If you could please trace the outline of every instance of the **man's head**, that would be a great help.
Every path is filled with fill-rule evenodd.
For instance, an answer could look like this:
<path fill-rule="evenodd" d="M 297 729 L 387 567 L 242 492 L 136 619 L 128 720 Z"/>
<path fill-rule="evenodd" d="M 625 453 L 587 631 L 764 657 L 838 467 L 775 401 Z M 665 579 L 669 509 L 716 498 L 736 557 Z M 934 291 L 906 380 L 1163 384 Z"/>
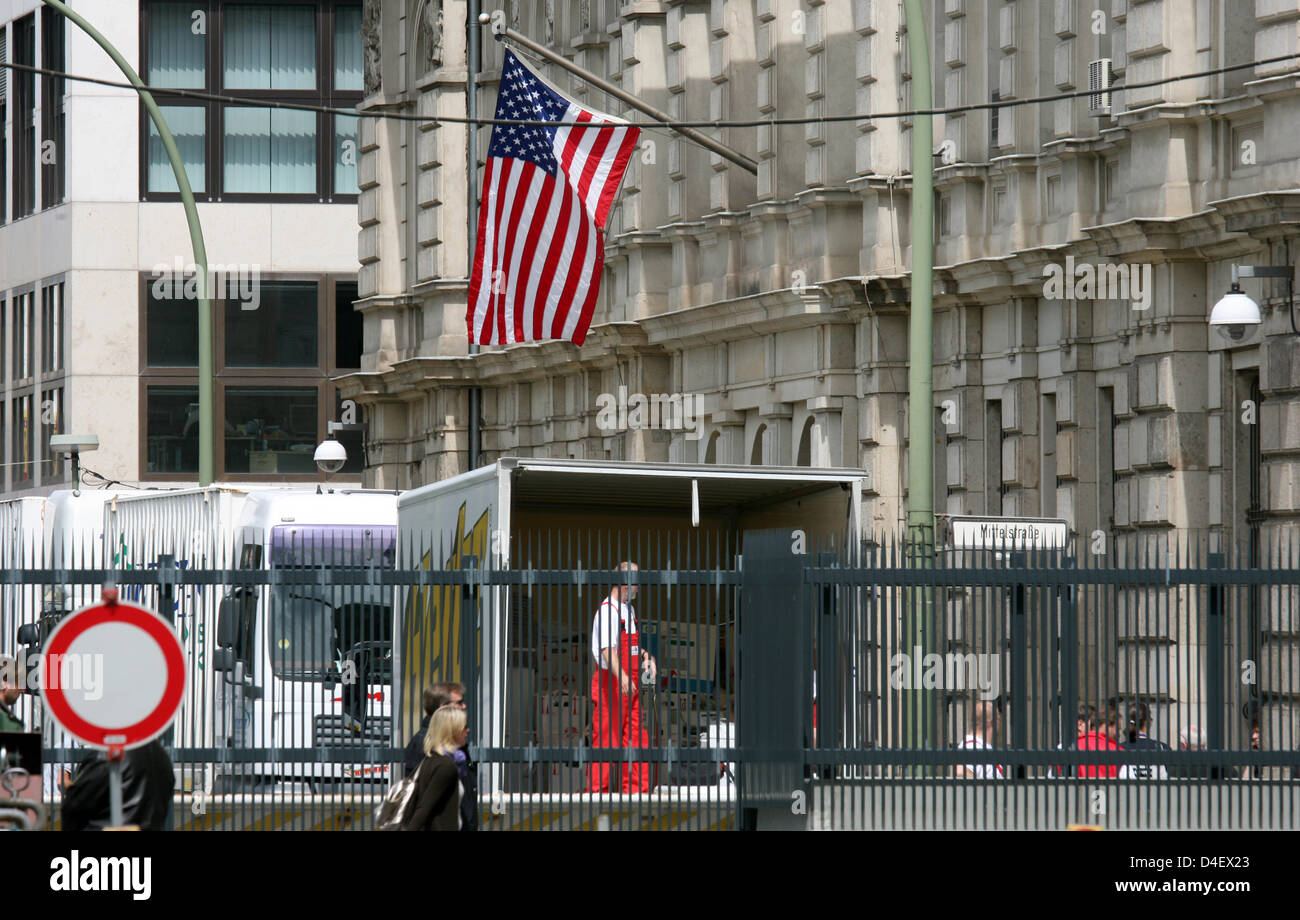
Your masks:
<path fill-rule="evenodd" d="M 997 704 L 992 701 L 978 701 L 972 709 L 972 732 L 987 742 L 996 735 L 998 717 Z"/>
<path fill-rule="evenodd" d="M 636 597 L 638 586 L 634 584 L 623 584 L 614 587 L 612 594 L 616 599 L 623 603 L 629 603 Z M 634 563 L 627 561 L 623 561 L 618 567 L 618 571 L 638 571 L 639 567 Z"/>
<path fill-rule="evenodd" d="M 19 664 L 16 658 L 5 655 L 0 655 L 0 702 L 7 706 L 12 706 L 22 694 L 23 679 L 19 671 Z"/>
<path fill-rule="evenodd" d="M 1119 742 L 1121 735 L 1120 725 L 1121 719 L 1119 707 L 1115 702 L 1111 702 L 1107 706 L 1102 724 L 1107 735 L 1111 741 Z"/>
<path fill-rule="evenodd" d="M 464 701 L 465 689 L 463 684 L 456 682 L 441 682 L 426 687 L 423 693 L 423 708 L 426 715 L 431 715 L 443 706 L 450 705 L 462 709 L 466 708 Z"/>
<path fill-rule="evenodd" d="M 1192 725 L 1180 733 L 1180 750 L 1200 750 L 1204 748 L 1204 737 L 1201 729 L 1197 725 Z"/>
<path fill-rule="evenodd" d="M 1097 711 L 1095 706 L 1091 704 L 1079 704 L 1077 711 L 1077 736 L 1081 736 L 1096 728 Z"/>
<path fill-rule="evenodd" d="M 1148 705 L 1142 702 L 1130 703 L 1127 709 L 1127 715 L 1126 734 L 1129 740 L 1136 740 L 1139 734 L 1145 734 L 1150 725 L 1150 711 Z"/>

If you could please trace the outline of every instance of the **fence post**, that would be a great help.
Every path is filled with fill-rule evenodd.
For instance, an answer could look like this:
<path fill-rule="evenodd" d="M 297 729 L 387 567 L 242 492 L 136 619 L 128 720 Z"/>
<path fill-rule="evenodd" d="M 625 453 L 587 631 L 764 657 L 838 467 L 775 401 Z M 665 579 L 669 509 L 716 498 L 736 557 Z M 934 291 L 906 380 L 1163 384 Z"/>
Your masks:
<path fill-rule="evenodd" d="M 1029 710 L 1028 691 L 1028 636 L 1026 606 L 1026 587 L 1022 579 L 1011 584 L 1012 619 L 1011 623 L 1012 688 L 1011 697 L 1012 748 L 1023 751 L 1028 748 L 1028 714 Z M 1010 555 L 1010 570 L 1014 572 L 1022 570 L 1027 566 L 1027 553 L 1017 552 Z M 1024 765 L 1017 765 L 1015 772 L 1017 780 L 1025 778 L 1026 772 Z"/>
<path fill-rule="evenodd" d="M 170 577 L 164 577 L 159 583 L 159 613 L 174 630 L 175 627 L 175 589 Z M 158 571 L 170 574 L 175 568 L 175 558 L 173 554 L 159 554 L 158 559 Z M 169 801 L 163 823 L 163 830 L 174 831 L 174 801 Z M 170 724 L 158 741 L 167 749 L 173 748 L 174 736 L 174 729 Z"/>
<path fill-rule="evenodd" d="M 1208 592 L 1207 627 L 1206 638 L 1206 731 L 1205 744 L 1207 750 L 1224 750 L 1224 718 L 1225 714 L 1224 657 L 1226 645 L 1224 616 L 1226 611 L 1225 586 L 1210 584 Z M 1225 556 L 1221 553 L 1209 553 L 1207 560 L 1208 568 L 1219 569 L 1224 568 Z"/>

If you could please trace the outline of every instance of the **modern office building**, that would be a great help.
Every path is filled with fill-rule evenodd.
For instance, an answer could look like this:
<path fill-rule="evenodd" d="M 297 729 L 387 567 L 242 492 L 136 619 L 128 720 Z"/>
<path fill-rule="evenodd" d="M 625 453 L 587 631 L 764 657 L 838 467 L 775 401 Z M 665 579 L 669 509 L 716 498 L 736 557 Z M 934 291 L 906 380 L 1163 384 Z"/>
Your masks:
<path fill-rule="evenodd" d="M 342 405 L 331 378 L 360 366 L 362 318 L 351 308 L 357 292 L 357 118 L 344 115 L 256 106 L 257 101 L 351 108 L 362 98 L 361 4 L 331 0 L 237 3 L 214 0 L 74 0 L 69 5 L 102 32 L 152 88 L 178 143 L 196 199 L 213 276 L 222 288 L 214 305 L 216 477 L 244 481 L 317 478 L 311 455 L 332 421 L 364 422 L 355 407 Z M 67 464 L 47 447 L 52 433 L 94 434 L 101 445 L 82 464 L 111 480 L 143 485 L 194 482 L 198 473 L 198 315 L 190 237 L 173 170 L 135 91 L 8 68 L 0 74 L 0 325 L 4 495 L 42 494 L 71 481 Z M 123 73 L 89 36 L 39 0 L 0 0 L 0 61 L 122 83 Z M 361 438 L 345 430 L 353 481 L 362 467 Z M 181 96 L 185 90 L 252 99 L 252 105 Z"/>

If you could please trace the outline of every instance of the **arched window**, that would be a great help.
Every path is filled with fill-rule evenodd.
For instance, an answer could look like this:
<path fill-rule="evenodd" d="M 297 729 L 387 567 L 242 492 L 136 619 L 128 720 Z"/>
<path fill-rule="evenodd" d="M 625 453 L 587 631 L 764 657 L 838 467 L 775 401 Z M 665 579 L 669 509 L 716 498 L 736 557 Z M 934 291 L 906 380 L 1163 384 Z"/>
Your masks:
<path fill-rule="evenodd" d="M 797 454 L 796 465 L 808 467 L 811 466 L 811 447 L 812 433 L 814 422 L 814 418 L 810 415 L 804 425 L 802 431 Z"/>
<path fill-rule="evenodd" d="M 763 442 L 767 427 L 766 425 L 760 425 L 755 435 L 752 448 L 750 464 L 755 465 L 762 465 L 764 461 Z"/>

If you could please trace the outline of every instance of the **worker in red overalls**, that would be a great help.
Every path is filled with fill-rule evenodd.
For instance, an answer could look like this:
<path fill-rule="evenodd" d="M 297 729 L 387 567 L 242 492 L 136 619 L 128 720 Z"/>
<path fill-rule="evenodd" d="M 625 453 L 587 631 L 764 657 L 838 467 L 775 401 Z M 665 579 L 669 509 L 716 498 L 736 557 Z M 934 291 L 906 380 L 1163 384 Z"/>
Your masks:
<path fill-rule="evenodd" d="M 603 600 L 594 618 L 592 633 L 592 653 L 598 665 L 593 675 L 591 691 L 594 702 L 592 747 L 646 747 L 650 743 L 642 722 L 639 693 L 643 673 L 647 682 L 653 683 L 658 669 L 653 656 L 641 649 L 635 612 L 630 602 L 636 595 L 637 585 L 622 585 L 614 588 L 609 597 Z M 622 792 L 648 792 L 650 787 L 650 767 L 640 763 L 630 763 L 623 769 Z M 610 792 L 610 762 L 590 764 L 587 792 Z M 636 571 L 638 566 L 629 562 L 622 562 L 619 571 Z"/>

